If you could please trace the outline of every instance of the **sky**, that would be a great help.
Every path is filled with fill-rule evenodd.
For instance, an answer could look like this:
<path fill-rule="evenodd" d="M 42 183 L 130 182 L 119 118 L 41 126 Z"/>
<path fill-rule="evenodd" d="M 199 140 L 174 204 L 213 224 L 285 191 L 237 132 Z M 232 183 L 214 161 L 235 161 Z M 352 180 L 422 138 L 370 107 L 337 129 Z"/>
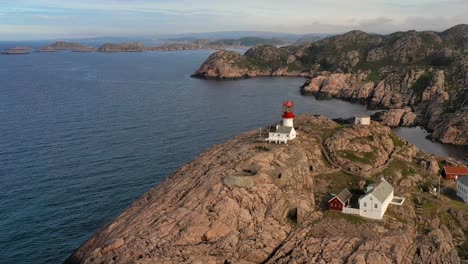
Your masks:
<path fill-rule="evenodd" d="M 413 29 L 441 31 L 457 24 L 468 23 L 468 0 L 227 0 L 55 0 L 0 0 L 0 40 L 25 40 L 119 36 L 155 36 L 159 34 L 230 31 L 256 31 L 279 32 L 303 34 L 308 33 L 341 33 L 355 29 L 376 33 L 388 33 Z"/>

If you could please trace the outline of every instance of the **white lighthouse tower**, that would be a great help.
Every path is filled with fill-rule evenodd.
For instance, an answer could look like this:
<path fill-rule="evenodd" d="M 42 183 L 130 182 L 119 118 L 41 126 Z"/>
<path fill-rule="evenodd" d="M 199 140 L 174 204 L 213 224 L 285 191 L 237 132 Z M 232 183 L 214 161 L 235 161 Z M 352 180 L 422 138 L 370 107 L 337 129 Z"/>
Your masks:
<path fill-rule="evenodd" d="M 269 136 L 265 141 L 272 143 L 286 143 L 290 140 L 295 139 L 297 134 L 295 130 L 293 121 L 295 116 L 293 111 L 294 109 L 294 103 L 291 101 L 284 101 L 283 104 L 282 125 L 275 126 L 270 129 Z"/>

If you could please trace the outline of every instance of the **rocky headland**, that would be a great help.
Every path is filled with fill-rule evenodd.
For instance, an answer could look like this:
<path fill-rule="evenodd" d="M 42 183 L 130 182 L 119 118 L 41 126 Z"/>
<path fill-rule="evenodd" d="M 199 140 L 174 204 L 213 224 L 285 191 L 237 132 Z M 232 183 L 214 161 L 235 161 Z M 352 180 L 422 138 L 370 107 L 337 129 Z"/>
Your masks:
<path fill-rule="evenodd" d="M 432 137 L 444 143 L 468 145 L 468 25 L 459 25 L 442 32 L 418 31 L 398 32 L 388 35 L 369 34 L 361 31 L 352 31 L 345 34 L 326 38 L 312 43 L 285 46 L 280 48 L 269 45 L 257 46 L 247 51 L 244 55 L 231 51 L 220 51 L 211 55 L 194 74 L 193 77 L 212 79 L 231 79 L 264 76 L 303 76 L 309 78 L 300 91 L 305 95 L 314 95 L 320 98 L 337 98 L 361 103 L 372 109 L 387 109 L 387 112 L 379 114 L 374 118 L 390 126 L 407 126 L 420 125 L 433 132 Z"/>
<path fill-rule="evenodd" d="M 459 263 L 465 255 L 466 238 L 462 230 L 467 228 L 466 206 L 457 207 L 446 197 L 439 201 L 420 191 L 421 186 L 431 185 L 437 180 L 440 161 L 395 136 L 389 128 L 374 122 L 369 126 L 341 125 L 322 116 L 307 115 L 296 118 L 298 137 L 286 145 L 266 144 L 260 141 L 258 130 L 243 134 L 225 143 L 212 148 L 176 171 L 134 203 L 118 217 L 100 230 L 67 259 L 65 263 Z M 378 181 L 382 175 L 395 186 L 397 195 L 407 197 L 402 207 L 391 206 L 382 221 L 371 221 L 360 217 L 330 212 L 325 207 L 331 193 L 337 193 L 344 188 L 360 190 L 368 183 Z M 268 130 L 263 130 L 264 137 Z"/>

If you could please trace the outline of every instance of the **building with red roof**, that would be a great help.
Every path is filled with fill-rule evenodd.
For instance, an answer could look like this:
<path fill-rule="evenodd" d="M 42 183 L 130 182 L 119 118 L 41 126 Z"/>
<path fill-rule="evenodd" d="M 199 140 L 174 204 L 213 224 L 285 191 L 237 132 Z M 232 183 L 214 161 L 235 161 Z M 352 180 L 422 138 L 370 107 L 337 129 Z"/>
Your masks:
<path fill-rule="evenodd" d="M 456 180 L 460 177 L 464 176 L 468 176 L 468 167 L 462 166 L 445 166 L 443 170 L 443 176 L 448 180 Z"/>

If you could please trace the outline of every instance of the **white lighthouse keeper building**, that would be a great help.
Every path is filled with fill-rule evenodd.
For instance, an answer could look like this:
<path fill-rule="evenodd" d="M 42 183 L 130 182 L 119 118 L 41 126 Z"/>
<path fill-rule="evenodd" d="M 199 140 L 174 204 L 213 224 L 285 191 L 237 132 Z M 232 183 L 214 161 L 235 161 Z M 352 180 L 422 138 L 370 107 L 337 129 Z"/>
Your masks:
<path fill-rule="evenodd" d="M 295 116 L 293 111 L 294 109 L 294 103 L 291 101 L 284 101 L 283 106 L 282 125 L 278 125 L 270 129 L 269 136 L 265 141 L 272 143 L 286 143 L 290 140 L 295 139 L 297 134 L 295 130 L 293 121 Z"/>

